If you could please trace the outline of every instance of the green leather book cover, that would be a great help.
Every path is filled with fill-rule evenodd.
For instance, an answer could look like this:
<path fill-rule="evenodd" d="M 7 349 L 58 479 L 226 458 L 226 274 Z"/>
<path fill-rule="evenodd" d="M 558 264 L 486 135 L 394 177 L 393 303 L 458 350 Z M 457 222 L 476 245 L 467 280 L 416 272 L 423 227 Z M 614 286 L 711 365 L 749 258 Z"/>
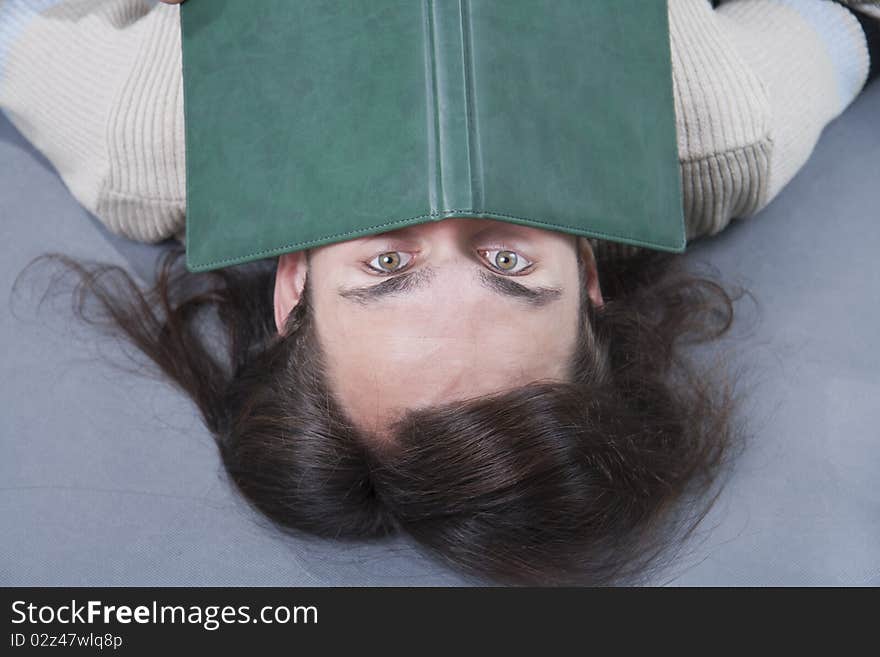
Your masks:
<path fill-rule="evenodd" d="M 192 271 L 209 270 L 448 217 L 472 217 L 494 219 L 680 253 L 686 244 L 676 137 L 666 2 L 638 0 L 218 0 L 185 2 L 181 10 L 186 138 L 187 204 L 187 267 Z"/>

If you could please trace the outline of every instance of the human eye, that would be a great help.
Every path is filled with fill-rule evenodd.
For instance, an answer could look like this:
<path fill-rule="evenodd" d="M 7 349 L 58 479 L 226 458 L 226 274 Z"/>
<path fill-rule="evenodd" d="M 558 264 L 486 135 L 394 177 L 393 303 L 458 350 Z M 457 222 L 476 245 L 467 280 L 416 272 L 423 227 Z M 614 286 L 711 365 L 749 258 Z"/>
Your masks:
<path fill-rule="evenodd" d="M 522 274 L 523 272 L 531 267 L 533 263 L 523 256 L 514 251 L 505 249 L 485 249 L 480 251 L 481 255 L 488 261 L 493 268 L 501 273 L 512 275 Z"/>
<path fill-rule="evenodd" d="M 365 264 L 373 271 L 380 274 L 389 274 L 396 273 L 406 268 L 413 259 L 413 254 L 402 251 L 388 251 L 380 254 Z"/>

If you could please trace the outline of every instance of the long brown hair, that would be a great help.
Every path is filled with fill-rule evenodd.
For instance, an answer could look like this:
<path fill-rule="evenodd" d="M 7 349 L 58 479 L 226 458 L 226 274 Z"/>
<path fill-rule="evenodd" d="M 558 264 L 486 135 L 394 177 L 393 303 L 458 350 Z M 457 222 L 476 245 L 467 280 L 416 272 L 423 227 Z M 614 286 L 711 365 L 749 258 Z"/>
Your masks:
<path fill-rule="evenodd" d="M 530 384 L 509 392 L 409 412 L 393 425 L 385 446 L 361 434 L 343 413 L 325 379 L 323 355 L 315 336 L 309 281 L 281 336 L 274 325 L 273 300 L 276 259 L 193 275 L 183 267 L 183 248 L 175 247 L 158 261 L 154 284 L 145 290 L 120 266 L 76 261 L 62 254 L 45 254 L 31 263 L 51 260 L 75 275 L 74 307 L 81 320 L 128 339 L 195 403 L 218 445 L 226 471 L 245 499 L 281 526 L 339 539 L 404 532 L 432 554 L 465 574 L 504 583 L 581 584 L 636 583 L 697 525 L 717 496 L 724 466 L 743 434 L 734 414 L 739 396 L 723 360 L 699 369 L 687 353 L 688 346 L 718 339 L 732 326 L 734 301 L 747 292 L 730 293 L 721 283 L 687 272 L 679 256 L 652 251 L 597 262 L 606 304 L 594 308 L 583 283 L 581 336 L 566 382 Z"/>

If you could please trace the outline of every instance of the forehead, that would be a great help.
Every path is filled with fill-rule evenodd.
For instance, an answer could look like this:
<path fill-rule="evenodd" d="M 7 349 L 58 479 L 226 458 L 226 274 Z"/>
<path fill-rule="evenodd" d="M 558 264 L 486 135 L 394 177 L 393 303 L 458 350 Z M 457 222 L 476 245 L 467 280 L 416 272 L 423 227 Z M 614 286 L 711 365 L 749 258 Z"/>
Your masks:
<path fill-rule="evenodd" d="M 361 301 L 358 295 L 350 295 L 353 289 L 347 285 L 323 284 L 313 299 L 316 323 L 326 335 L 404 335 L 409 332 L 418 335 L 444 335 L 458 338 L 477 337 L 482 330 L 498 336 L 508 333 L 518 338 L 530 333 L 543 333 L 543 329 L 575 312 L 580 301 L 576 281 L 565 281 L 561 287 L 547 287 L 532 282 L 527 285 L 511 280 L 519 277 L 488 274 L 478 266 L 466 267 L 453 265 L 427 266 L 411 275 L 413 283 L 393 287 L 392 291 L 377 298 Z M 392 277 L 376 277 L 364 289 L 375 289 L 382 285 L 403 280 L 411 274 L 405 273 Z M 523 288 L 523 293 L 500 290 L 507 285 L 517 285 Z M 498 279 L 495 285 L 488 281 Z"/>
<path fill-rule="evenodd" d="M 499 320 L 488 311 L 481 314 L 476 306 L 469 306 L 467 311 L 458 315 L 440 310 L 439 317 L 420 312 L 414 316 L 396 313 L 394 306 L 368 324 L 362 324 L 346 334 L 319 330 L 318 334 L 325 356 L 329 383 L 349 415 L 358 422 L 373 422 L 375 427 L 396 417 L 404 409 L 429 406 L 498 392 L 539 380 L 565 380 L 576 336 L 577 322 L 573 317 L 564 324 L 525 325 L 515 316 Z"/>
<path fill-rule="evenodd" d="M 493 392 L 508 386 L 522 385 L 532 380 L 547 378 L 562 379 L 575 346 L 578 328 L 577 299 L 563 304 L 549 315 L 497 297 L 490 291 L 476 285 L 468 287 L 454 280 L 443 281 L 441 277 L 432 291 L 414 292 L 412 297 L 387 299 L 380 308 L 352 309 L 341 312 L 316 313 L 316 328 L 334 387 L 345 400 L 358 400 L 368 396 L 368 405 L 403 407 L 433 403 Z M 367 412 L 367 408 L 354 408 L 355 412 Z"/>

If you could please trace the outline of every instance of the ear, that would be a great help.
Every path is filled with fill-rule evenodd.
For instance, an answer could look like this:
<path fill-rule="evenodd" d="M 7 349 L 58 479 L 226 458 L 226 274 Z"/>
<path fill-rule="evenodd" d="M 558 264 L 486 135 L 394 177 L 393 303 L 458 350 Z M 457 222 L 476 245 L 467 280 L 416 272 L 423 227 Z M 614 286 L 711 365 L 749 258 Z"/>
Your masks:
<path fill-rule="evenodd" d="M 602 296 L 595 257 L 591 244 L 587 237 L 578 236 L 578 246 L 586 272 L 586 278 L 589 297 L 596 308 L 604 305 L 604 300 Z"/>
<path fill-rule="evenodd" d="M 283 334 L 283 328 L 287 318 L 295 306 L 299 303 L 305 283 L 308 266 L 307 251 L 303 250 L 295 252 L 282 254 L 279 258 L 276 275 L 274 294 L 274 309 L 276 326 L 279 334 Z"/>

